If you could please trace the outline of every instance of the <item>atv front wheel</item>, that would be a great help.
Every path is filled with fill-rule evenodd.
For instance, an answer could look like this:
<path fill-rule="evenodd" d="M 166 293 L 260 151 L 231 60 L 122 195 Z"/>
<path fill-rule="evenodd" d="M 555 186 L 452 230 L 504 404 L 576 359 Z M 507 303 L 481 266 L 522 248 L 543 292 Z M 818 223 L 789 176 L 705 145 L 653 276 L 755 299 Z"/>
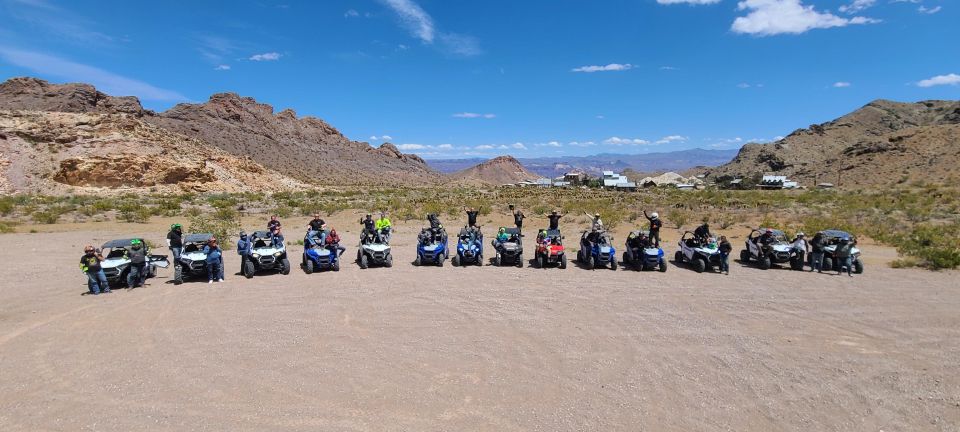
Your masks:
<path fill-rule="evenodd" d="M 368 257 L 366 255 L 362 254 L 361 253 L 359 260 L 359 265 L 361 269 L 367 269 L 369 265 Z"/>
<path fill-rule="evenodd" d="M 772 265 L 771 259 L 767 256 L 766 256 L 761 259 L 760 264 L 761 269 L 766 270 L 770 269 Z"/>
<path fill-rule="evenodd" d="M 289 274 L 291 270 L 291 266 L 289 261 L 286 257 L 281 260 L 282 269 L 281 267 L 281 274 L 285 275 L 289 275 Z"/>
<path fill-rule="evenodd" d="M 705 260 L 701 258 L 695 258 L 693 261 L 695 272 L 700 273 L 704 272 L 707 268 L 707 264 Z"/>
<path fill-rule="evenodd" d="M 863 264 L 861 260 L 858 259 L 853 262 L 854 270 L 853 268 L 853 273 L 859 274 L 863 274 L 864 268 Z"/>
<path fill-rule="evenodd" d="M 308 274 L 312 274 L 314 271 L 314 264 L 312 260 L 306 260 L 304 263 L 303 268 L 305 273 Z"/>
<path fill-rule="evenodd" d="M 384 263 L 385 267 L 389 268 L 392 267 L 393 263 L 392 253 L 391 255 L 387 255 Z"/>
<path fill-rule="evenodd" d="M 743 263 L 748 263 L 750 260 L 750 252 L 745 249 L 741 251 L 740 256 L 740 261 Z"/>
<path fill-rule="evenodd" d="M 610 266 L 611 270 L 617 270 L 618 266 L 617 260 L 616 260 L 615 256 L 612 256 Z"/>
<path fill-rule="evenodd" d="M 332 270 L 336 272 L 338 272 L 340 269 L 340 262 L 338 258 L 332 265 Z"/>
<path fill-rule="evenodd" d="M 832 258 L 828 257 L 824 257 L 823 260 L 822 267 L 821 265 L 821 270 L 828 271 L 837 271 L 834 267 L 834 262 Z"/>
<path fill-rule="evenodd" d="M 502 259 L 500 255 L 501 254 L 496 254 L 495 257 L 494 261 L 494 265 L 499 268 L 502 264 Z"/>
<path fill-rule="evenodd" d="M 791 268 L 796 271 L 802 271 L 804 266 L 804 262 L 802 258 L 797 257 L 793 259 L 792 259 L 790 263 L 791 264 Z"/>
<path fill-rule="evenodd" d="M 452 259 L 451 260 L 452 265 L 455 267 L 459 266 L 460 262 L 459 255 L 454 255 Z"/>
<path fill-rule="evenodd" d="M 659 271 L 662 272 L 666 272 L 667 270 L 667 265 L 665 261 L 663 260 L 662 259 L 659 263 Z"/>
<path fill-rule="evenodd" d="M 483 255 L 481 254 L 476 257 L 475 265 L 478 266 L 482 266 L 483 259 Z"/>
<path fill-rule="evenodd" d="M 243 271 L 244 275 L 247 279 L 253 278 L 253 277 L 255 273 L 255 268 L 254 264 L 250 261 L 249 260 L 244 263 Z"/>
<path fill-rule="evenodd" d="M 418 255 L 414 262 L 413 261 L 414 266 L 421 266 L 422 262 L 421 257 Z"/>
<path fill-rule="evenodd" d="M 683 263 L 683 255 L 681 251 L 677 251 L 675 254 L 675 259 L 674 261 L 679 264 L 679 263 Z"/>
<path fill-rule="evenodd" d="M 563 255 L 561 255 L 559 268 L 562 269 L 566 269 L 567 265 L 567 259 L 565 254 Z"/>
<path fill-rule="evenodd" d="M 523 258 L 522 254 L 517 256 L 517 266 L 518 268 L 522 268 L 523 266 Z"/>

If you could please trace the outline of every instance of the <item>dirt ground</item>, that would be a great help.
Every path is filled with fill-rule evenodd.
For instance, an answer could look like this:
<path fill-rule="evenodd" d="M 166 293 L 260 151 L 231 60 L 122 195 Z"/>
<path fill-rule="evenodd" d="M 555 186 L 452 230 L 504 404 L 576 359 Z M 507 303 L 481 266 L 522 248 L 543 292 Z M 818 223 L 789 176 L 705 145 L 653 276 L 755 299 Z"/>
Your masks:
<path fill-rule="evenodd" d="M 35 232 L 1 235 L 0 291 L 0 431 L 269 430 L 336 431 L 729 431 L 957 431 L 960 426 L 960 299 L 956 273 L 890 269 L 882 263 L 896 257 L 890 249 L 865 245 L 866 273 L 853 278 L 776 269 L 765 271 L 733 263 L 731 275 L 701 274 L 672 264 L 666 273 L 580 269 L 413 267 L 416 226 L 402 226 L 394 239 L 395 268 L 361 270 L 351 263 L 338 273 L 235 276 L 240 261 L 232 251 L 226 254 L 227 280 L 223 283 L 190 282 L 174 287 L 169 268 L 142 289 L 90 297 L 77 265 L 83 245 L 139 233 L 161 245 L 167 219 L 147 225 L 121 224 L 52 225 Z M 355 255 L 356 219 L 347 215 L 334 219 L 350 242 L 347 256 Z M 303 230 L 290 226 L 287 239 L 295 240 Z M 743 227 L 730 230 L 742 240 Z M 291 245 L 294 257 L 303 249 Z"/>

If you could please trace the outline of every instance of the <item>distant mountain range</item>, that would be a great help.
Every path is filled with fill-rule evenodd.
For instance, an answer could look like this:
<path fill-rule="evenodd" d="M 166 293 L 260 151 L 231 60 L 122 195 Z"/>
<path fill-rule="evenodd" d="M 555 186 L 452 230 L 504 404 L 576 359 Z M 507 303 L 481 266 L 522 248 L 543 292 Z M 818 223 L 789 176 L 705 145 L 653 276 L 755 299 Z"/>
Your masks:
<path fill-rule="evenodd" d="M 607 153 L 590 156 L 547 157 L 535 158 L 517 158 L 524 168 L 540 176 L 553 178 L 575 170 L 580 170 L 597 176 L 606 169 L 619 172 L 629 169 L 642 173 L 664 172 L 669 171 L 680 172 L 696 167 L 710 167 L 722 165 L 729 162 L 737 154 L 739 150 L 721 150 L 691 149 L 671 152 L 664 152 L 641 154 L 615 154 Z M 427 164 L 433 169 L 445 174 L 454 173 L 482 163 L 487 159 L 472 158 L 470 159 L 446 159 L 428 160 Z"/>

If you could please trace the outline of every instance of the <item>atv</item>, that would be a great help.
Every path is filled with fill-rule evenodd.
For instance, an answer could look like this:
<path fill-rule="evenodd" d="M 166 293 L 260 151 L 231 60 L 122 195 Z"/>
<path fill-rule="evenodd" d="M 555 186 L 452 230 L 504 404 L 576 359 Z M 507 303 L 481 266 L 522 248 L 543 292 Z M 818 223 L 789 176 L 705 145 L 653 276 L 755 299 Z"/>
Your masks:
<path fill-rule="evenodd" d="M 631 242 L 631 239 L 639 239 L 644 233 L 640 231 L 635 231 L 630 234 L 625 245 L 625 250 L 622 258 L 625 266 L 630 266 L 637 270 L 645 270 L 647 271 L 657 269 L 661 272 L 666 272 L 667 268 L 667 264 L 664 256 L 664 252 L 661 248 L 655 247 L 651 243 L 647 245 L 649 247 L 642 247 L 636 242 Z"/>
<path fill-rule="evenodd" d="M 327 270 L 340 271 L 340 265 L 338 244 L 328 245 L 321 245 L 319 235 L 314 235 L 311 240 L 313 240 L 313 246 L 305 246 L 303 254 L 303 261 L 301 266 L 306 274 Z"/>
<path fill-rule="evenodd" d="M 761 228 L 752 230 L 745 241 L 745 247 L 740 254 L 740 262 L 745 263 L 756 262 L 762 269 L 767 270 L 774 264 L 780 264 L 789 263 L 791 268 L 795 270 L 803 270 L 803 258 L 804 252 L 794 250 L 791 243 L 787 241 L 785 233 L 780 230 L 769 229 L 772 232 L 772 239 L 765 244 L 761 244 L 762 236 L 768 229 Z"/>
<path fill-rule="evenodd" d="M 535 267 L 540 268 L 545 268 L 549 266 L 557 265 L 562 269 L 567 268 L 567 261 L 564 247 L 562 243 L 563 237 L 559 230 L 545 230 L 538 235 L 534 263 Z"/>
<path fill-rule="evenodd" d="M 358 250 L 356 261 L 361 269 L 366 269 L 373 266 L 393 267 L 393 260 L 390 245 L 384 240 L 380 233 L 367 233 L 361 239 Z"/>
<path fill-rule="evenodd" d="M 449 254 L 448 243 L 448 237 L 445 229 L 441 228 L 434 230 L 430 228 L 423 228 L 418 237 L 417 256 L 413 264 L 417 266 L 430 264 L 442 267 L 446 258 Z"/>
<path fill-rule="evenodd" d="M 483 251 L 482 235 L 478 229 L 472 229 L 464 227 L 459 233 L 456 253 L 451 260 L 453 266 L 482 265 Z"/>
<path fill-rule="evenodd" d="M 616 258 L 615 249 L 611 244 L 612 238 L 604 231 L 583 231 L 581 236 L 580 247 L 577 254 L 577 260 L 580 264 L 585 266 L 590 269 L 609 266 L 611 270 L 616 270 L 618 265 Z"/>
<path fill-rule="evenodd" d="M 823 231 L 824 235 L 824 252 L 822 269 L 829 270 L 840 271 L 843 264 L 834 256 L 836 249 L 842 238 L 854 238 L 851 234 L 840 230 L 832 229 Z M 851 246 L 851 255 L 853 262 L 853 273 L 863 274 L 864 268 L 861 258 L 861 250 L 855 246 Z M 812 268 L 812 256 L 810 259 Z"/>
<path fill-rule="evenodd" d="M 499 266 L 510 264 L 519 267 L 523 267 L 523 256 L 522 235 L 518 228 L 511 228 L 503 227 L 502 229 L 508 237 L 506 241 L 500 241 L 496 238 L 492 242 L 495 252 L 494 265 Z"/>
<path fill-rule="evenodd" d="M 183 237 L 183 250 L 180 256 L 179 262 L 175 263 L 174 280 L 174 284 L 182 284 L 184 280 L 194 277 L 200 277 L 207 278 L 208 274 L 206 260 L 206 254 L 202 252 L 209 239 L 214 236 L 208 232 L 201 234 L 189 234 Z"/>
<path fill-rule="evenodd" d="M 721 259 L 719 249 L 716 243 L 705 244 L 699 239 L 693 237 L 691 232 L 687 231 L 683 235 L 678 243 L 679 249 L 675 254 L 675 263 L 680 264 L 685 262 L 690 263 L 695 271 L 699 273 L 706 271 L 713 271 L 720 268 Z"/>
<path fill-rule="evenodd" d="M 243 268 L 243 273 L 246 278 L 251 278 L 258 272 L 269 270 L 278 270 L 281 274 L 286 275 L 290 274 L 291 267 L 286 253 L 285 245 L 281 244 L 274 246 L 272 243 L 272 237 L 269 231 L 255 231 L 251 236 L 250 240 L 252 244 L 250 256 L 245 261 Z"/>
<path fill-rule="evenodd" d="M 127 257 L 127 253 L 131 246 L 132 240 L 138 240 L 145 245 L 143 239 L 137 239 L 130 238 L 107 241 L 101 248 L 104 259 L 101 263 L 101 267 L 108 280 L 109 286 L 121 286 L 127 284 L 127 276 L 129 272 L 130 261 Z M 145 270 L 146 274 L 144 279 L 156 277 L 156 268 L 166 268 L 170 265 L 166 255 L 153 255 L 149 253 L 149 249 L 146 250 L 147 260 Z"/>

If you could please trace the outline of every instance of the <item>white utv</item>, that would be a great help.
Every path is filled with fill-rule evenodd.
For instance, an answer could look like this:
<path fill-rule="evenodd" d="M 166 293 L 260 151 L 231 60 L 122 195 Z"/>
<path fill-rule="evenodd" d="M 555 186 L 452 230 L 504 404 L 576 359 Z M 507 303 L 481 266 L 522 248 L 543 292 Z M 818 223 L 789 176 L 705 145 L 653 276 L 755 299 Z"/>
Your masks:
<path fill-rule="evenodd" d="M 140 240 L 141 244 L 146 245 L 143 239 L 126 238 L 108 241 L 102 245 L 101 249 L 104 259 L 101 263 L 102 268 L 110 286 L 117 286 L 126 285 L 127 279 L 127 275 L 129 272 L 130 261 L 127 257 L 127 252 L 131 246 L 132 240 Z M 148 248 L 147 253 L 147 262 L 145 279 L 156 277 L 156 268 L 166 268 L 170 265 L 166 255 L 156 255 L 150 254 Z"/>
<path fill-rule="evenodd" d="M 179 261 L 175 263 L 174 278 L 174 284 L 178 285 L 183 283 L 185 279 L 200 277 L 207 278 L 208 274 L 206 261 L 207 255 L 203 252 L 203 248 L 213 236 L 211 233 L 201 233 L 197 234 L 187 234 L 183 239 L 183 249 Z"/>
<path fill-rule="evenodd" d="M 718 246 L 714 243 L 704 244 L 698 239 L 693 237 L 691 232 L 687 231 L 683 235 L 678 243 L 679 249 L 675 254 L 675 262 L 678 264 L 689 263 L 697 273 L 701 273 L 705 271 L 719 271 L 721 259 Z"/>
<path fill-rule="evenodd" d="M 253 277 L 257 272 L 268 270 L 277 270 L 284 275 L 288 275 L 291 269 L 284 244 L 273 245 L 271 233 L 267 231 L 254 231 L 250 238 L 252 245 L 250 254 L 244 264 L 243 269 L 244 276 L 249 279 Z"/>
<path fill-rule="evenodd" d="M 752 262 L 758 264 L 761 269 L 767 270 L 774 264 L 782 264 L 789 263 L 791 268 L 795 270 L 803 270 L 803 253 L 794 250 L 792 244 L 788 241 L 784 232 L 780 230 L 763 228 L 753 230 L 745 241 L 745 247 L 740 254 L 740 261 L 745 264 Z M 770 231 L 769 240 L 764 241 L 763 234 Z"/>
<path fill-rule="evenodd" d="M 361 239 L 358 249 L 357 256 L 357 263 L 361 269 L 366 269 L 372 266 L 392 267 L 393 261 L 390 245 L 384 239 L 380 233 L 367 233 Z"/>

